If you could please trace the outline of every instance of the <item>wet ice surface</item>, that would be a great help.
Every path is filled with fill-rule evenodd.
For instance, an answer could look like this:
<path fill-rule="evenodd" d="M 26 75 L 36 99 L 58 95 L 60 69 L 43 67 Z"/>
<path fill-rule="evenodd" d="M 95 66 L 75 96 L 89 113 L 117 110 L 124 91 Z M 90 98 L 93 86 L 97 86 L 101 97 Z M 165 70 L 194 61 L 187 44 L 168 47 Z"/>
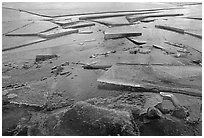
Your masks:
<path fill-rule="evenodd" d="M 7 36 L 3 35 L 3 41 L 2 48 L 6 49 L 2 54 L 2 63 L 3 131 L 3 135 L 201 135 L 201 115 L 202 77 L 201 73 L 202 63 L 202 39 L 186 34 L 181 34 L 172 31 L 155 28 L 155 25 L 164 25 L 179 28 L 192 33 L 202 36 L 202 21 L 201 4 L 183 6 L 180 4 L 162 3 L 63 3 L 3 3 L 3 7 L 13 8 L 50 16 L 70 14 L 78 14 L 77 16 L 57 17 L 55 18 L 43 17 L 27 13 L 27 12 L 3 8 L 2 20 L 3 30 L 2 34 L 10 34 L 14 33 L 29 34 L 35 33 L 36 36 Z M 144 107 L 153 107 L 147 103 L 152 100 L 157 103 L 154 97 L 158 97 L 161 90 L 173 93 L 178 99 L 182 106 L 188 109 L 190 117 L 183 120 L 176 119 L 171 113 L 167 113 L 162 112 L 163 116 L 159 119 L 148 119 L 143 116 L 139 115 Z M 183 16 L 155 17 L 148 18 L 132 23 L 127 21 L 128 17 L 143 16 L 155 14 L 184 14 Z M 170 8 L 172 7 L 181 9 L 161 10 L 156 13 L 129 15 L 132 10 L 163 8 Z M 94 20 L 79 21 L 80 17 L 84 18 L 91 15 L 79 15 L 94 12 L 108 12 L 112 13 L 94 14 Z M 36 55 L 58 55 L 58 58 L 51 58 L 44 61 L 36 62 Z M 66 31 L 66 27 L 70 28 L 74 25 L 77 32 L 70 34 L 60 34 L 61 30 Z M 165 108 L 173 110 L 172 103 L 165 99 L 162 103 Z M 58 34 L 52 38 L 42 38 L 41 32 L 46 31 L 45 34 Z M 131 36 L 124 33 L 128 32 L 137 33 L 143 34 L 139 36 Z M 106 33 L 112 34 L 114 39 L 104 39 Z M 145 43 L 137 44 L 130 40 L 130 39 Z M 86 132 L 82 126 L 85 126 L 91 130 Z M 113 13 L 114 11 L 129 11 L 121 13 Z M 124 34 L 118 38 L 117 34 L 122 32 Z M 141 90 L 138 85 L 145 87 Z M 95 25 L 86 26 L 87 23 Z M 5 122 L 12 121 L 9 125 Z M 111 118 L 112 114 L 116 118 Z M 154 124 L 159 124 L 156 128 Z M 53 27 L 57 27 L 56 29 L 52 30 Z M 119 63 L 120 67 L 115 66 Z M 33 42 L 36 44 L 27 44 Z M 63 26 L 64 23 L 69 25 Z M 196 17 L 196 19 L 189 18 Z M 112 122 L 109 120 L 116 120 Z"/>

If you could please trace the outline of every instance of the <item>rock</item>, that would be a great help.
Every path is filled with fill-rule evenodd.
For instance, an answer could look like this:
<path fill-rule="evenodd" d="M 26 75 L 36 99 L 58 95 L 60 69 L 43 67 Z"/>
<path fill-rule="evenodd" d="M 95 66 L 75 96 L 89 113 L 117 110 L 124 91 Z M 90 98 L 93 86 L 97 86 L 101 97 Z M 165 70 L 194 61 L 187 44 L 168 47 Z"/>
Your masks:
<path fill-rule="evenodd" d="M 112 51 L 108 51 L 104 53 L 97 53 L 90 56 L 89 58 L 95 58 L 100 55 L 108 56 L 108 55 L 112 53 L 116 53 L 116 50 L 110 50 Z"/>
<path fill-rule="evenodd" d="M 22 67 L 24 69 L 28 69 L 32 67 L 32 66 L 27 64 L 23 64 Z"/>
<path fill-rule="evenodd" d="M 47 79 L 47 77 L 44 77 L 40 80 L 42 81 Z"/>
<path fill-rule="evenodd" d="M 155 95 L 152 95 L 148 98 L 147 98 L 144 106 L 142 111 L 141 111 L 140 115 L 145 114 L 149 113 L 148 112 L 148 110 L 150 114 L 151 114 L 156 111 L 153 111 L 155 107 L 163 102 L 163 98 L 159 95 L 157 94 L 153 94 Z M 158 114 L 160 114 L 159 112 Z"/>
<path fill-rule="evenodd" d="M 50 69 L 52 70 L 56 69 L 58 66 L 54 66 Z"/>
<path fill-rule="evenodd" d="M 129 53 L 132 54 L 137 54 L 138 53 L 140 49 L 132 49 L 134 50 L 130 50 Z"/>
<path fill-rule="evenodd" d="M 36 57 L 35 62 L 44 61 L 49 60 L 47 59 L 57 58 L 58 56 L 54 54 L 50 55 L 52 54 L 46 54 L 42 55 L 36 55 Z"/>
<path fill-rule="evenodd" d="M 187 49 L 183 48 L 176 50 L 179 52 L 185 53 L 189 53 L 191 52 L 187 51 Z"/>
<path fill-rule="evenodd" d="M 64 69 L 62 66 L 57 66 L 57 68 L 56 69 L 51 71 L 51 73 L 55 74 L 56 75 L 60 74 Z"/>
<path fill-rule="evenodd" d="M 116 53 L 116 50 L 113 50 L 109 51 L 103 54 L 106 55 L 112 53 Z"/>
<path fill-rule="evenodd" d="M 196 64 L 202 65 L 202 61 L 200 60 L 193 60 L 192 62 Z"/>
<path fill-rule="evenodd" d="M 152 51 L 149 49 L 139 49 L 139 53 L 142 54 L 148 54 Z"/>
<path fill-rule="evenodd" d="M 161 110 L 160 112 L 157 108 L 153 107 L 149 107 L 147 111 L 147 116 L 150 118 L 158 118 L 162 117 L 162 115 Z"/>
<path fill-rule="evenodd" d="M 38 64 L 37 63 L 36 68 L 41 68 L 41 66 L 42 65 Z"/>
<path fill-rule="evenodd" d="M 64 75 L 68 76 L 72 74 L 70 71 L 65 71 L 67 72 L 61 72 L 60 75 Z"/>
<path fill-rule="evenodd" d="M 84 65 L 83 68 L 86 69 L 104 69 L 111 68 L 113 66 L 111 65 Z"/>
<path fill-rule="evenodd" d="M 178 58 L 182 58 L 187 56 L 186 55 L 185 53 L 181 53 L 177 52 L 174 56 L 174 57 Z"/>
<path fill-rule="evenodd" d="M 61 66 L 65 66 L 69 65 L 69 62 L 67 60 L 66 62 L 61 64 Z"/>
<path fill-rule="evenodd" d="M 15 85 L 13 88 L 17 89 L 18 88 L 26 86 L 26 84 L 18 84 L 20 85 Z"/>

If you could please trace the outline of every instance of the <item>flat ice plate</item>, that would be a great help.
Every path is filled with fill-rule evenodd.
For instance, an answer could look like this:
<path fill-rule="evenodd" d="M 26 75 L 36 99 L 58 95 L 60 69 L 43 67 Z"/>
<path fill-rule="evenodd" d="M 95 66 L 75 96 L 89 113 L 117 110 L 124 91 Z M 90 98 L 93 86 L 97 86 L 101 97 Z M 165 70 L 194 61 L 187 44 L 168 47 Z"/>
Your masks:
<path fill-rule="evenodd" d="M 47 30 L 52 29 L 57 27 L 57 25 L 53 23 L 45 21 L 37 21 L 34 23 L 29 25 L 17 30 L 12 32 L 13 33 L 8 33 L 11 34 L 36 34 Z"/>

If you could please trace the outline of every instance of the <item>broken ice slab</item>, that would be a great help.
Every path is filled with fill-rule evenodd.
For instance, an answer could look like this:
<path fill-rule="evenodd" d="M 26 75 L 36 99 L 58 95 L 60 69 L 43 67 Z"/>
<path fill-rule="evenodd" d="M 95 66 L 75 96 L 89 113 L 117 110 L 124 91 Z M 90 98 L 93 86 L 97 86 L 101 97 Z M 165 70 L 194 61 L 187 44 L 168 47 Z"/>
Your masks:
<path fill-rule="evenodd" d="M 149 14 L 151 15 L 147 15 L 141 16 L 142 15 L 133 16 L 129 16 L 128 15 L 127 20 L 132 23 L 133 22 L 139 21 L 143 20 L 147 18 L 160 17 L 172 17 L 179 16 L 183 16 L 183 14 Z"/>
<path fill-rule="evenodd" d="M 95 23 L 83 22 L 79 22 L 81 23 L 78 23 L 74 25 L 63 26 L 63 29 L 74 28 L 81 28 L 86 27 L 95 26 Z"/>
<path fill-rule="evenodd" d="M 163 47 L 158 45 L 153 44 L 155 45 L 152 45 L 153 47 L 161 50 L 165 51 L 167 50 Z"/>
<path fill-rule="evenodd" d="M 142 45 L 148 43 L 145 41 L 139 40 L 134 38 L 128 37 L 126 38 L 135 44 L 138 45 Z"/>
<path fill-rule="evenodd" d="M 92 42 L 97 40 L 94 38 L 89 40 L 84 40 L 84 41 L 79 44 L 82 45 L 83 45 L 87 42 Z"/>
<path fill-rule="evenodd" d="M 182 29 L 174 27 L 161 25 L 155 25 L 156 28 L 167 30 L 179 33 L 183 34 L 187 34 L 192 36 L 195 37 L 202 39 L 202 34 L 196 34 L 192 32 L 186 31 Z"/>
<path fill-rule="evenodd" d="M 151 11 L 153 12 L 123 12 L 125 13 L 120 12 L 116 13 L 112 13 L 98 14 L 83 16 L 79 17 L 79 20 L 83 20 L 96 19 L 106 18 L 115 17 L 123 16 L 134 15 L 148 14 L 153 13 L 158 13 L 155 11 L 156 12 Z"/>
<path fill-rule="evenodd" d="M 119 26 L 126 25 L 130 25 L 129 21 L 124 17 L 113 17 L 111 18 L 97 19 L 91 21 L 99 22 L 97 23 L 103 24 L 109 26 Z"/>
<path fill-rule="evenodd" d="M 53 23 L 45 21 L 37 21 L 39 22 L 35 22 L 31 24 L 17 30 L 7 34 L 8 35 L 23 35 L 30 34 L 37 35 L 39 33 L 51 30 L 57 28 L 57 25 Z"/>
<path fill-rule="evenodd" d="M 18 34 L 12 33 L 8 34 L 5 34 L 5 36 L 37 36 L 39 34 L 35 33 L 28 33 L 20 34 L 16 33 Z"/>
<path fill-rule="evenodd" d="M 202 95 L 202 67 L 196 66 L 176 66 L 170 65 L 172 66 L 158 65 L 113 65 L 110 69 L 97 79 L 97 81 L 102 82 L 107 84 L 111 84 L 121 86 L 123 86 L 127 88 L 131 88 L 131 90 L 136 91 L 137 89 L 141 89 L 144 91 L 158 92 L 160 91 L 177 93 L 195 96 L 201 97 Z"/>
<path fill-rule="evenodd" d="M 134 26 L 120 26 L 122 27 L 117 27 L 109 28 L 105 30 L 105 34 L 104 39 L 114 39 L 126 37 L 140 36 L 143 34 L 139 32 L 138 32 Z"/>
<path fill-rule="evenodd" d="M 141 20 L 141 22 L 146 23 L 153 22 L 157 19 L 145 19 Z"/>
<path fill-rule="evenodd" d="M 42 33 L 40 33 L 37 35 L 43 38 L 48 38 L 49 39 L 58 37 L 70 34 L 74 33 L 78 33 L 78 29 L 59 29 L 61 30 L 58 29 L 53 31 Z"/>
<path fill-rule="evenodd" d="M 78 33 L 80 34 L 90 34 L 94 32 L 90 30 L 89 30 L 83 30 Z"/>
<path fill-rule="evenodd" d="M 186 34 L 199 38 L 202 39 L 202 34 L 196 34 L 192 32 L 189 32 L 185 31 L 185 35 Z"/>
<path fill-rule="evenodd" d="M 182 29 L 174 27 L 161 25 L 155 25 L 156 28 L 167 30 L 172 31 L 183 34 L 186 32 Z"/>
<path fill-rule="evenodd" d="M 65 71 L 67 72 L 64 71 L 60 73 L 60 75 L 64 75 L 68 76 L 72 74 L 70 71 Z"/>
<path fill-rule="evenodd" d="M 164 41 L 164 43 L 177 47 L 182 48 L 186 47 L 185 46 L 181 44 L 171 42 L 167 41 Z"/>
<path fill-rule="evenodd" d="M 52 22 L 61 26 L 72 25 L 76 24 L 77 23 L 81 21 L 79 21 L 65 20 L 53 20 Z"/>
<path fill-rule="evenodd" d="M 19 48 L 22 47 L 34 44 L 46 41 L 47 39 L 36 37 L 4 37 L 3 35 L 2 40 L 2 51 L 6 51 Z"/>
<path fill-rule="evenodd" d="M 198 20 L 202 20 L 202 17 L 186 17 L 184 18 L 191 19 Z"/>

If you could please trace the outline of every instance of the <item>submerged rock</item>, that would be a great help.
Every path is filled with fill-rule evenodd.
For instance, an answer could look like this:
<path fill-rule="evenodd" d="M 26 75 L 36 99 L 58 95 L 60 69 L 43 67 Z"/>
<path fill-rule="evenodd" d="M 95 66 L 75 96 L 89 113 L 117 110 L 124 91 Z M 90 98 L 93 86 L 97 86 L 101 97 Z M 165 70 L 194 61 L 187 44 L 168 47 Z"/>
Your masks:
<path fill-rule="evenodd" d="M 165 114 L 156 106 L 162 102 L 162 97 L 157 94 L 143 94 L 127 93 L 121 95 L 117 97 L 99 98 L 95 98 L 84 101 L 80 101 L 71 106 L 64 107 L 60 109 L 54 110 L 48 113 L 36 113 L 31 119 L 28 127 L 28 135 L 35 135 L 58 136 L 62 135 L 71 136 L 109 136 L 107 135 L 113 136 L 120 135 L 124 136 L 135 135 L 188 135 L 193 135 L 194 130 L 190 128 L 189 132 L 186 132 L 190 126 L 190 125 L 186 123 L 184 119 L 176 117 L 171 114 Z"/>
<path fill-rule="evenodd" d="M 109 109 L 95 106 L 85 102 L 77 102 L 73 108 L 65 113 L 61 121 L 62 121 L 61 125 L 68 133 L 70 128 L 74 131 L 78 133 L 78 135 L 121 135 L 125 136 L 130 135 L 138 135 L 135 131 L 134 127 L 135 127 L 132 122 L 130 113 L 125 111 L 118 111 L 113 109 Z"/>
<path fill-rule="evenodd" d="M 69 108 L 63 109 L 56 114 L 51 114 L 50 116 L 44 117 L 46 116 L 38 117 L 40 121 L 35 122 L 29 129 L 29 134 L 32 135 L 76 135 L 81 136 L 79 135 L 91 136 L 89 135 L 96 136 L 121 135 L 125 136 L 132 135 L 139 135 L 138 127 L 134 124 L 130 113 L 126 111 L 119 111 L 114 109 L 110 109 L 96 106 L 88 103 L 86 102 L 80 101 L 75 104 L 71 109 Z"/>

